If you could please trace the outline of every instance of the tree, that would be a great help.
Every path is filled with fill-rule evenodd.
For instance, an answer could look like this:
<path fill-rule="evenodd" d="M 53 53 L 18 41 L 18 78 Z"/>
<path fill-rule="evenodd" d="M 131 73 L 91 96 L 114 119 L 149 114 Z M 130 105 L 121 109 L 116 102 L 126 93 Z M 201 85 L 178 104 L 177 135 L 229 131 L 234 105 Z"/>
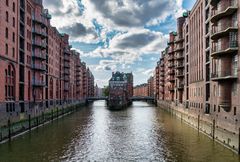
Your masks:
<path fill-rule="evenodd" d="M 109 96 L 109 86 L 105 86 L 103 90 L 103 94 L 105 97 Z"/>

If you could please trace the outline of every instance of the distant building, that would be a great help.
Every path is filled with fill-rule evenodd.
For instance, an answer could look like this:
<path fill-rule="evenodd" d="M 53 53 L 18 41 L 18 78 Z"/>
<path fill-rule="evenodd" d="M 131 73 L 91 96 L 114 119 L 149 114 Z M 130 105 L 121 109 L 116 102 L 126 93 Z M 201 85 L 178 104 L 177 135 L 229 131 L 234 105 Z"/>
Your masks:
<path fill-rule="evenodd" d="M 146 84 L 142 84 L 134 87 L 134 96 L 148 96 L 148 84 L 144 83 Z"/>
<path fill-rule="evenodd" d="M 133 92 L 133 77 L 132 73 L 122 73 L 118 72 L 114 73 L 113 71 L 112 76 L 112 77 L 109 82 L 109 106 L 112 107 L 122 107 L 127 106 L 127 105 L 130 101 L 131 96 L 132 98 Z"/>

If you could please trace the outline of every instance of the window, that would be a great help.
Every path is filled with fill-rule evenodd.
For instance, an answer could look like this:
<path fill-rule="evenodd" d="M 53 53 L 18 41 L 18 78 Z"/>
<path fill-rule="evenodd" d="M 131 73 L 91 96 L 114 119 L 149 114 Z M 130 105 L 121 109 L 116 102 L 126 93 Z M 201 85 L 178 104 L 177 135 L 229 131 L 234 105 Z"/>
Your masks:
<path fill-rule="evenodd" d="M 14 59 L 15 55 L 15 48 L 13 46 L 12 51 L 12 56 Z"/>
<path fill-rule="evenodd" d="M 6 0 L 6 6 L 9 6 L 9 0 Z"/>
<path fill-rule="evenodd" d="M 9 14 L 7 10 L 6 13 L 6 19 L 5 17 L 7 23 L 9 20 Z"/>
<path fill-rule="evenodd" d="M 8 39 L 8 28 L 6 28 L 5 31 L 5 38 Z"/>
<path fill-rule="evenodd" d="M 5 54 L 8 55 L 8 44 L 5 44 Z"/>
<path fill-rule="evenodd" d="M 13 17 L 13 23 L 12 21 L 13 25 L 12 23 L 13 27 L 15 27 L 15 17 Z"/>
<path fill-rule="evenodd" d="M 234 115 L 236 115 L 236 111 L 237 111 L 235 106 L 234 109 Z"/>
<path fill-rule="evenodd" d="M 12 40 L 14 43 L 15 41 L 15 33 L 13 31 Z"/>
<path fill-rule="evenodd" d="M 15 12 L 15 2 L 13 2 L 13 12 Z"/>
<path fill-rule="evenodd" d="M 9 68 L 5 69 L 5 99 L 8 101 L 14 101 L 15 99 L 15 73 L 14 67 L 12 65 L 8 65 L 8 67 Z"/>

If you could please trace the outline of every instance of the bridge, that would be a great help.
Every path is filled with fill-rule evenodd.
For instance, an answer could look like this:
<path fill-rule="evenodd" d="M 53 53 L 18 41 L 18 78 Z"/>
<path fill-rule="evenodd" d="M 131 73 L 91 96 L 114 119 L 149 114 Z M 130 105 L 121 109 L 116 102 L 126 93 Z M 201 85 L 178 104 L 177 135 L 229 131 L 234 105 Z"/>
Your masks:
<path fill-rule="evenodd" d="M 155 103 L 155 98 L 154 97 L 144 96 L 134 96 L 130 98 L 132 99 L 130 100 L 135 101 L 144 101 L 148 102 L 149 101 Z M 108 98 L 109 97 L 89 97 L 85 100 L 88 102 L 96 101 L 101 100 L 106 100 L 107 102 Z"/>
<path fill-rule="evenodd" d="M 131 100 L 134 101 L 149 101 L 154 102 L 155 100 L 155 98 L 154 97 L 144 96 L 135 96 L 131 97 Z"/>
<path fill-rule="evenodd" d="M 108 97 L 89 97 L 85 100 L 90 101 L 104 100 L 108 100 Z"/>

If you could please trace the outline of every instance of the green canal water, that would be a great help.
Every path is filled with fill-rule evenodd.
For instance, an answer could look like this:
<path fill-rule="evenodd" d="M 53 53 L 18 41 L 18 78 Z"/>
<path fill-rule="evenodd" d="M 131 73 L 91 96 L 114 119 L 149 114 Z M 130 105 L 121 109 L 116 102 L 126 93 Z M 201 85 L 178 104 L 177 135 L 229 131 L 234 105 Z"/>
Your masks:
<path fill-rule="evenodd" d="M 240 161 L 239 156 L 219 144 L 214 142 L 204 135 L 173 117 L 168 113 L 145 102 L 134 102 L 132 106 L 125 110 L 121 111 L 111 111 L 107 109 L 105 101 L 98 101 L 87 107 L 81 108 L 78 112 L 57 120 L 52 123 L 36 129 L 7 143 L 0 145 L 0 162 L 6 162 L 10 161 L 17 162 L 57 161 L 65 161 L 69 162 L 84 161 L 163 161 L 196 162 L 231 162 Z"/>

